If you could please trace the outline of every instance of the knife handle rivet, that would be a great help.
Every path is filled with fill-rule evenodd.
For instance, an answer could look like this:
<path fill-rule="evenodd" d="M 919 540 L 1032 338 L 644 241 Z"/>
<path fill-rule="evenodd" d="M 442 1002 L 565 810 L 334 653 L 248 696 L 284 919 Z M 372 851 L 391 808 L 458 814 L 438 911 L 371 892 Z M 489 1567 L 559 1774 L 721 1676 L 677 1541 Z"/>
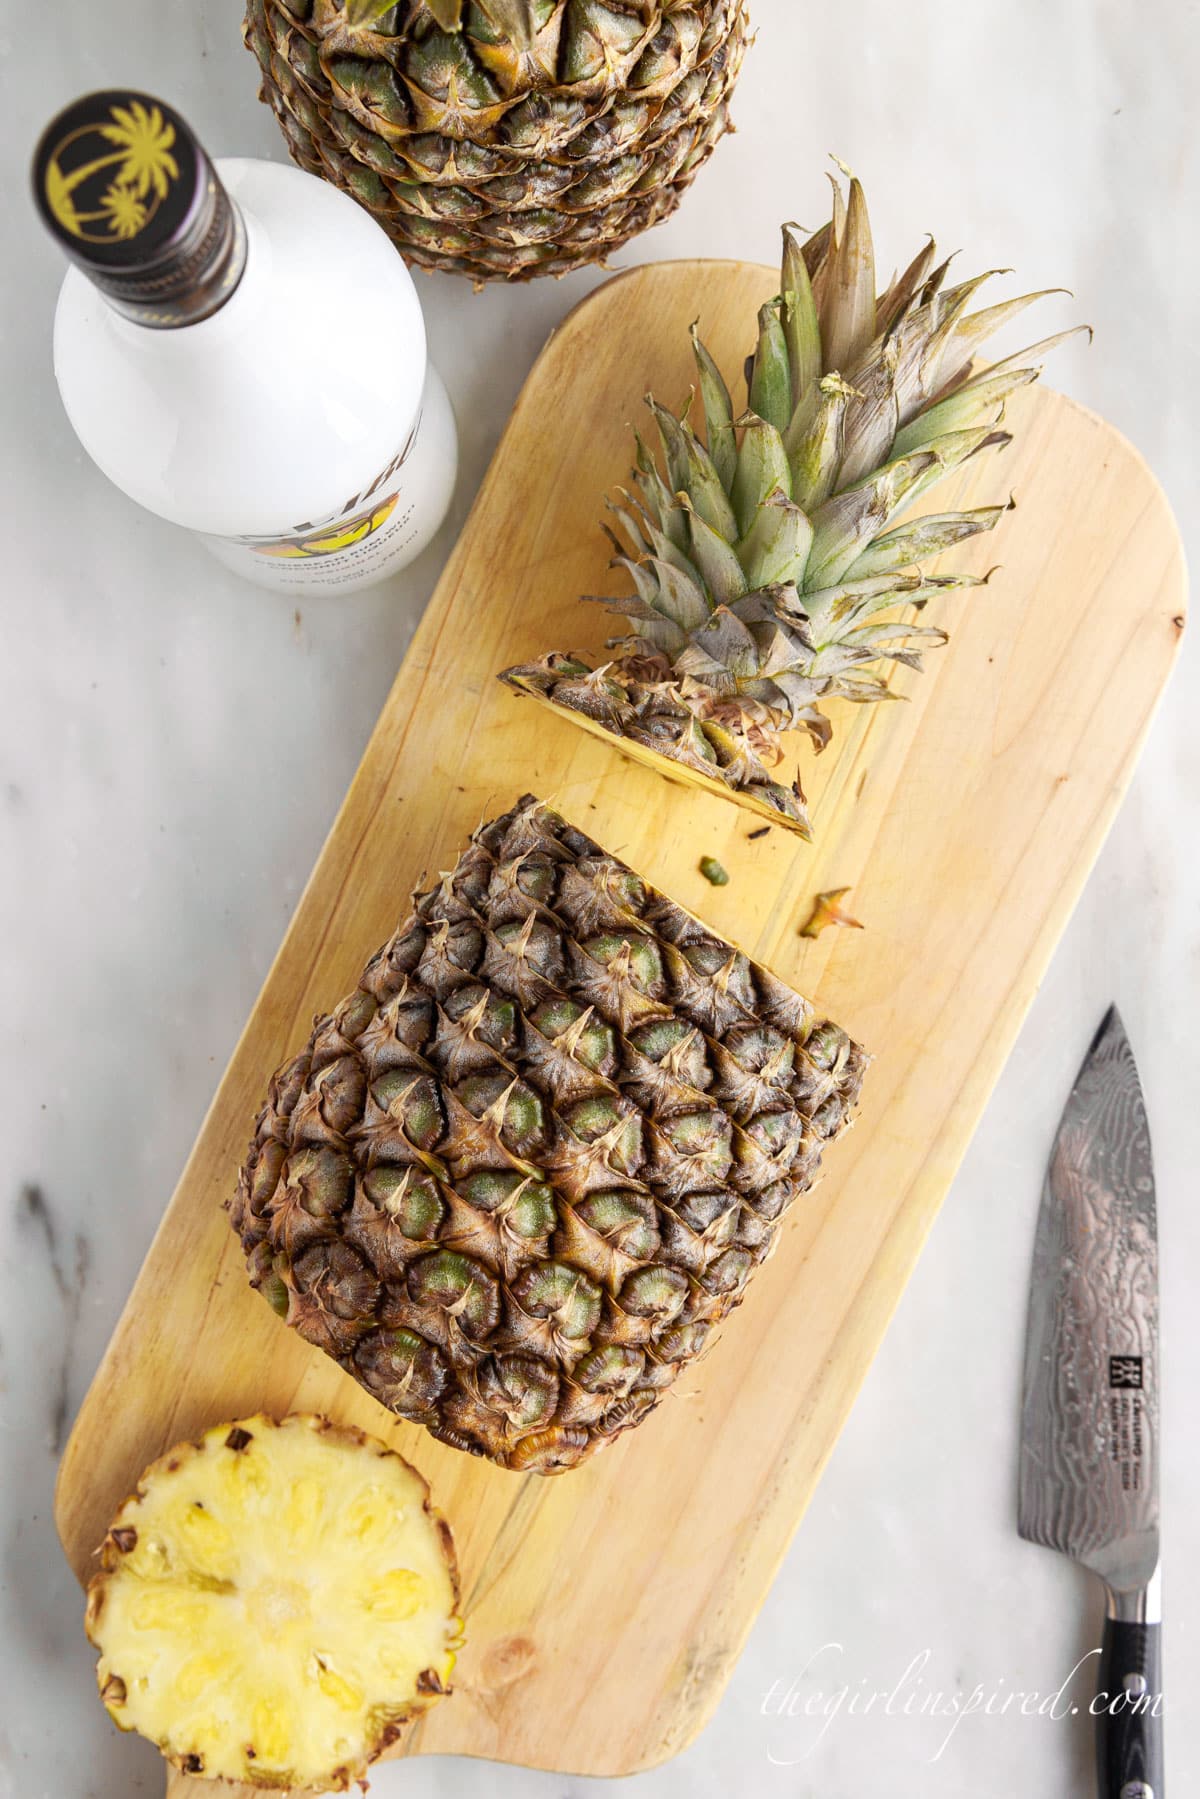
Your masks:
<path fill-rule="evenodd" d="M 1140 1780 L 1134 1780 L 1124 1784 L 1120 1791 L 1119 1799 L 1155 1799 L 1154 1791 L 1148 1784 Z"/>
<path fill-rule="evenodd" d="M 1142 1673 L 1131 1673 L 1124 1676 L 1122 1685 L 1126 1693 L 1133 1697 L 1140 1697 L 1148 1691 L 1148 1682 Z M 1144 1783 L 1134 1782 L 1127 1784 L 1130 1790 L 1122 1793 L 1121 1799 L 1154 1799 L 1150 1789 L 1144 1787 Z"/>

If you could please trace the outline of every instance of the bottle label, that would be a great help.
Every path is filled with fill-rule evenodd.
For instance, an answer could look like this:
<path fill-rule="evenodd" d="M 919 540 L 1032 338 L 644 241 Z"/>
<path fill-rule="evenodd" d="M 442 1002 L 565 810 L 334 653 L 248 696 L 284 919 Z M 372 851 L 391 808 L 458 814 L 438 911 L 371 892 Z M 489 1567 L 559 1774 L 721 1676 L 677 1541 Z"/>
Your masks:
<path fill-rule="evenodd" d="M 414 447 L 421 424 L 420 413 L 403 447 L 366 487 L 351 495 L 338 509 L 323 518 L 298 522 L 281 535 L 207 538 L 209 544 L 227 565 L 255 580 L 278 588 L 333 589 L 359 585 L 383 572 L 393 562 L 398 562 L 419 530 L 415 499 L 407 496 L 401 472 Z"/>

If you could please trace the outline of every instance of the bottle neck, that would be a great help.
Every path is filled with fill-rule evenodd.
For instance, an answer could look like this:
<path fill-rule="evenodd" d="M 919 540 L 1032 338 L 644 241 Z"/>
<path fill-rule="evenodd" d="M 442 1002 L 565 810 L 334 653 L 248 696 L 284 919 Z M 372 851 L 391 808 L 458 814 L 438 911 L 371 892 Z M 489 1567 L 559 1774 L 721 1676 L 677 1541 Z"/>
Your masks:
<path fill-rule="evenodd" d="M 210 166 L 194 224 L 167 257 L 122 272 L 118 278 L 84 265 L 83 271 L 114 309 L 137 325 L 153 329 L 175 329 L 192 325 L 212 316 L 229 300 L 241 281 L 247 262 L 247 232 L 242 213 Z"/>
<path fill-rule="evenodd" d="M 76 101 L 49 124 L 34 154 L 34 194 L 46 225 L 69 256 L 117 312 L 142 327 L 172 329 L 195 324 L 218 311 L 237 288 L 246 264 L 246 226 L 192 128 L 173 108 L 149 95 L 126 90 L 103 90 Z"/>

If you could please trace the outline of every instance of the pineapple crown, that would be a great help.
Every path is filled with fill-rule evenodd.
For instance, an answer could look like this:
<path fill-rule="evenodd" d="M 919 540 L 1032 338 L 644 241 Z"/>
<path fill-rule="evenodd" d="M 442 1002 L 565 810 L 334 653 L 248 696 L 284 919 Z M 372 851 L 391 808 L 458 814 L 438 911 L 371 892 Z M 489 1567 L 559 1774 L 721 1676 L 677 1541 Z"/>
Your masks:
<path fill-rule="evenodd" d="M 724 377 L 692 326 L 704 438 L 689 423 L 695 391 L 678 417 L 649 396 L 662 462 L 638 435 L 634 492 L 621 489 L 611 506 L 625 539 L 608 532 L 636 591 L 629 598 L 597 601 L 629 620 L 633 634 L 610 641 L 640 673 L 672 681 L 692 709 L 736 711 L 744 726 L 807 728 L 819 749 L 830 734 L 817 700 L 834 696 L 869 702 L 889 693 L 883 675 L 862 665 L 890 660 L 920 667 L 920 644 L 945 642 L 942 630 L 876 616 L 905 604 L 920 609 L 936 591 L 980 584 L 986 576 L 921 574 L 916 565 L 996 523 L 1008 504 L 899 517 L 963 462 L 1011 441 L 1000 425 L 1007 395 L 1038 377 L 1043 356 L 1073 332 L 1063 332 L 983 368 L 975 360 L 983 343 L 1044 293 L 1028 294 L 972 312 L 973 297 L 994 270 L 949 287 L 932 239 L 882 293 L 877 294 L 872 239 L 862 185 L 851 175 L 846 195 L 835 178 L 833 219 L 804 242 L 784 226 L 780 292 L 759 310 L 757 344 L 745 367 L 749 407 L 737 416 Z"/>

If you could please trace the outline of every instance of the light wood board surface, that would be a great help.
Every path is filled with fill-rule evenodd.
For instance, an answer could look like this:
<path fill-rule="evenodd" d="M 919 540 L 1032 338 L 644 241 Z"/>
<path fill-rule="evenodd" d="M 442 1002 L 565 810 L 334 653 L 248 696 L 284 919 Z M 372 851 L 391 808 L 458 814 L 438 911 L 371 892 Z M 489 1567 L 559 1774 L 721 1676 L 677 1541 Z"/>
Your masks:
<path fill-rule="evenodd" d="M 1009 408 L 1015 446 L 964 468 L 947 487 L 947 506 L 1017 497 L 997 531 L 954 553 L 956 566 L 1001 568 L 987 588 L 942 604 L 952 643 L 896 682 L 909 703 L 835 708 L 835 744 L 818 760 L 797 740 L 817 838 L 812 847 L 781 828 L 751 842 L 757 821 L 723 800 L 669 783 L 497 683 L 496 670 L 554 648 L 599 649 L 607 621 L 576 594 L 620 591 L 598 523 L 601 495 L 628 476 L 631 424 L 647 387 L 677 405 L 692 380 L 687 327 L 693 317 L 730 376 L 752 341 L 755 310 L 777 282 L 768 268 L 687 261 L 643 268 L 609 282 L 567 319 L 534 367 L 211 1110 L 66 1448 L 58 1493 L 57 1527 L 82 1580 L 110 1516 L 144 1464 L 173 1441 L 250 1410 L 320 1409 L 389 1437 L 429 1478 L 459 1542 L 469 1636 L 452 1697 L 410 1732 L 402 1753 L 460 1752 L 567 1772 L 619 1775 L 677 1753 L 709 1718 L 874 1353 L 1118 804 L 1183 629 L 1184 575 L 1178 537 L 1164 498 L 1134 450 L 1101 421 L 1051 391 L 1027 390 Z M 396 925 L 420 876 L 448 866 L 470 830 L 530 788 L 814 999 L 873 1051 L 857 1128 L 828 1155 L 825 1181 L 793 1209 L 777 1255 L 760 1270 L 711 1351 L 645 1424 L 579 1470 L 551 1480 L 498 1471 L 395 1421 L 252 1294 L 224 1210 L 268 1078 Z M 798 936 L 816 891 L 845 885 L 865 930 Z M 723 861 L 732 880 L 715 890 L 697 872 L 706 853 Z M 176 1778 L 176 1799 L 211 1789 Z"/>

